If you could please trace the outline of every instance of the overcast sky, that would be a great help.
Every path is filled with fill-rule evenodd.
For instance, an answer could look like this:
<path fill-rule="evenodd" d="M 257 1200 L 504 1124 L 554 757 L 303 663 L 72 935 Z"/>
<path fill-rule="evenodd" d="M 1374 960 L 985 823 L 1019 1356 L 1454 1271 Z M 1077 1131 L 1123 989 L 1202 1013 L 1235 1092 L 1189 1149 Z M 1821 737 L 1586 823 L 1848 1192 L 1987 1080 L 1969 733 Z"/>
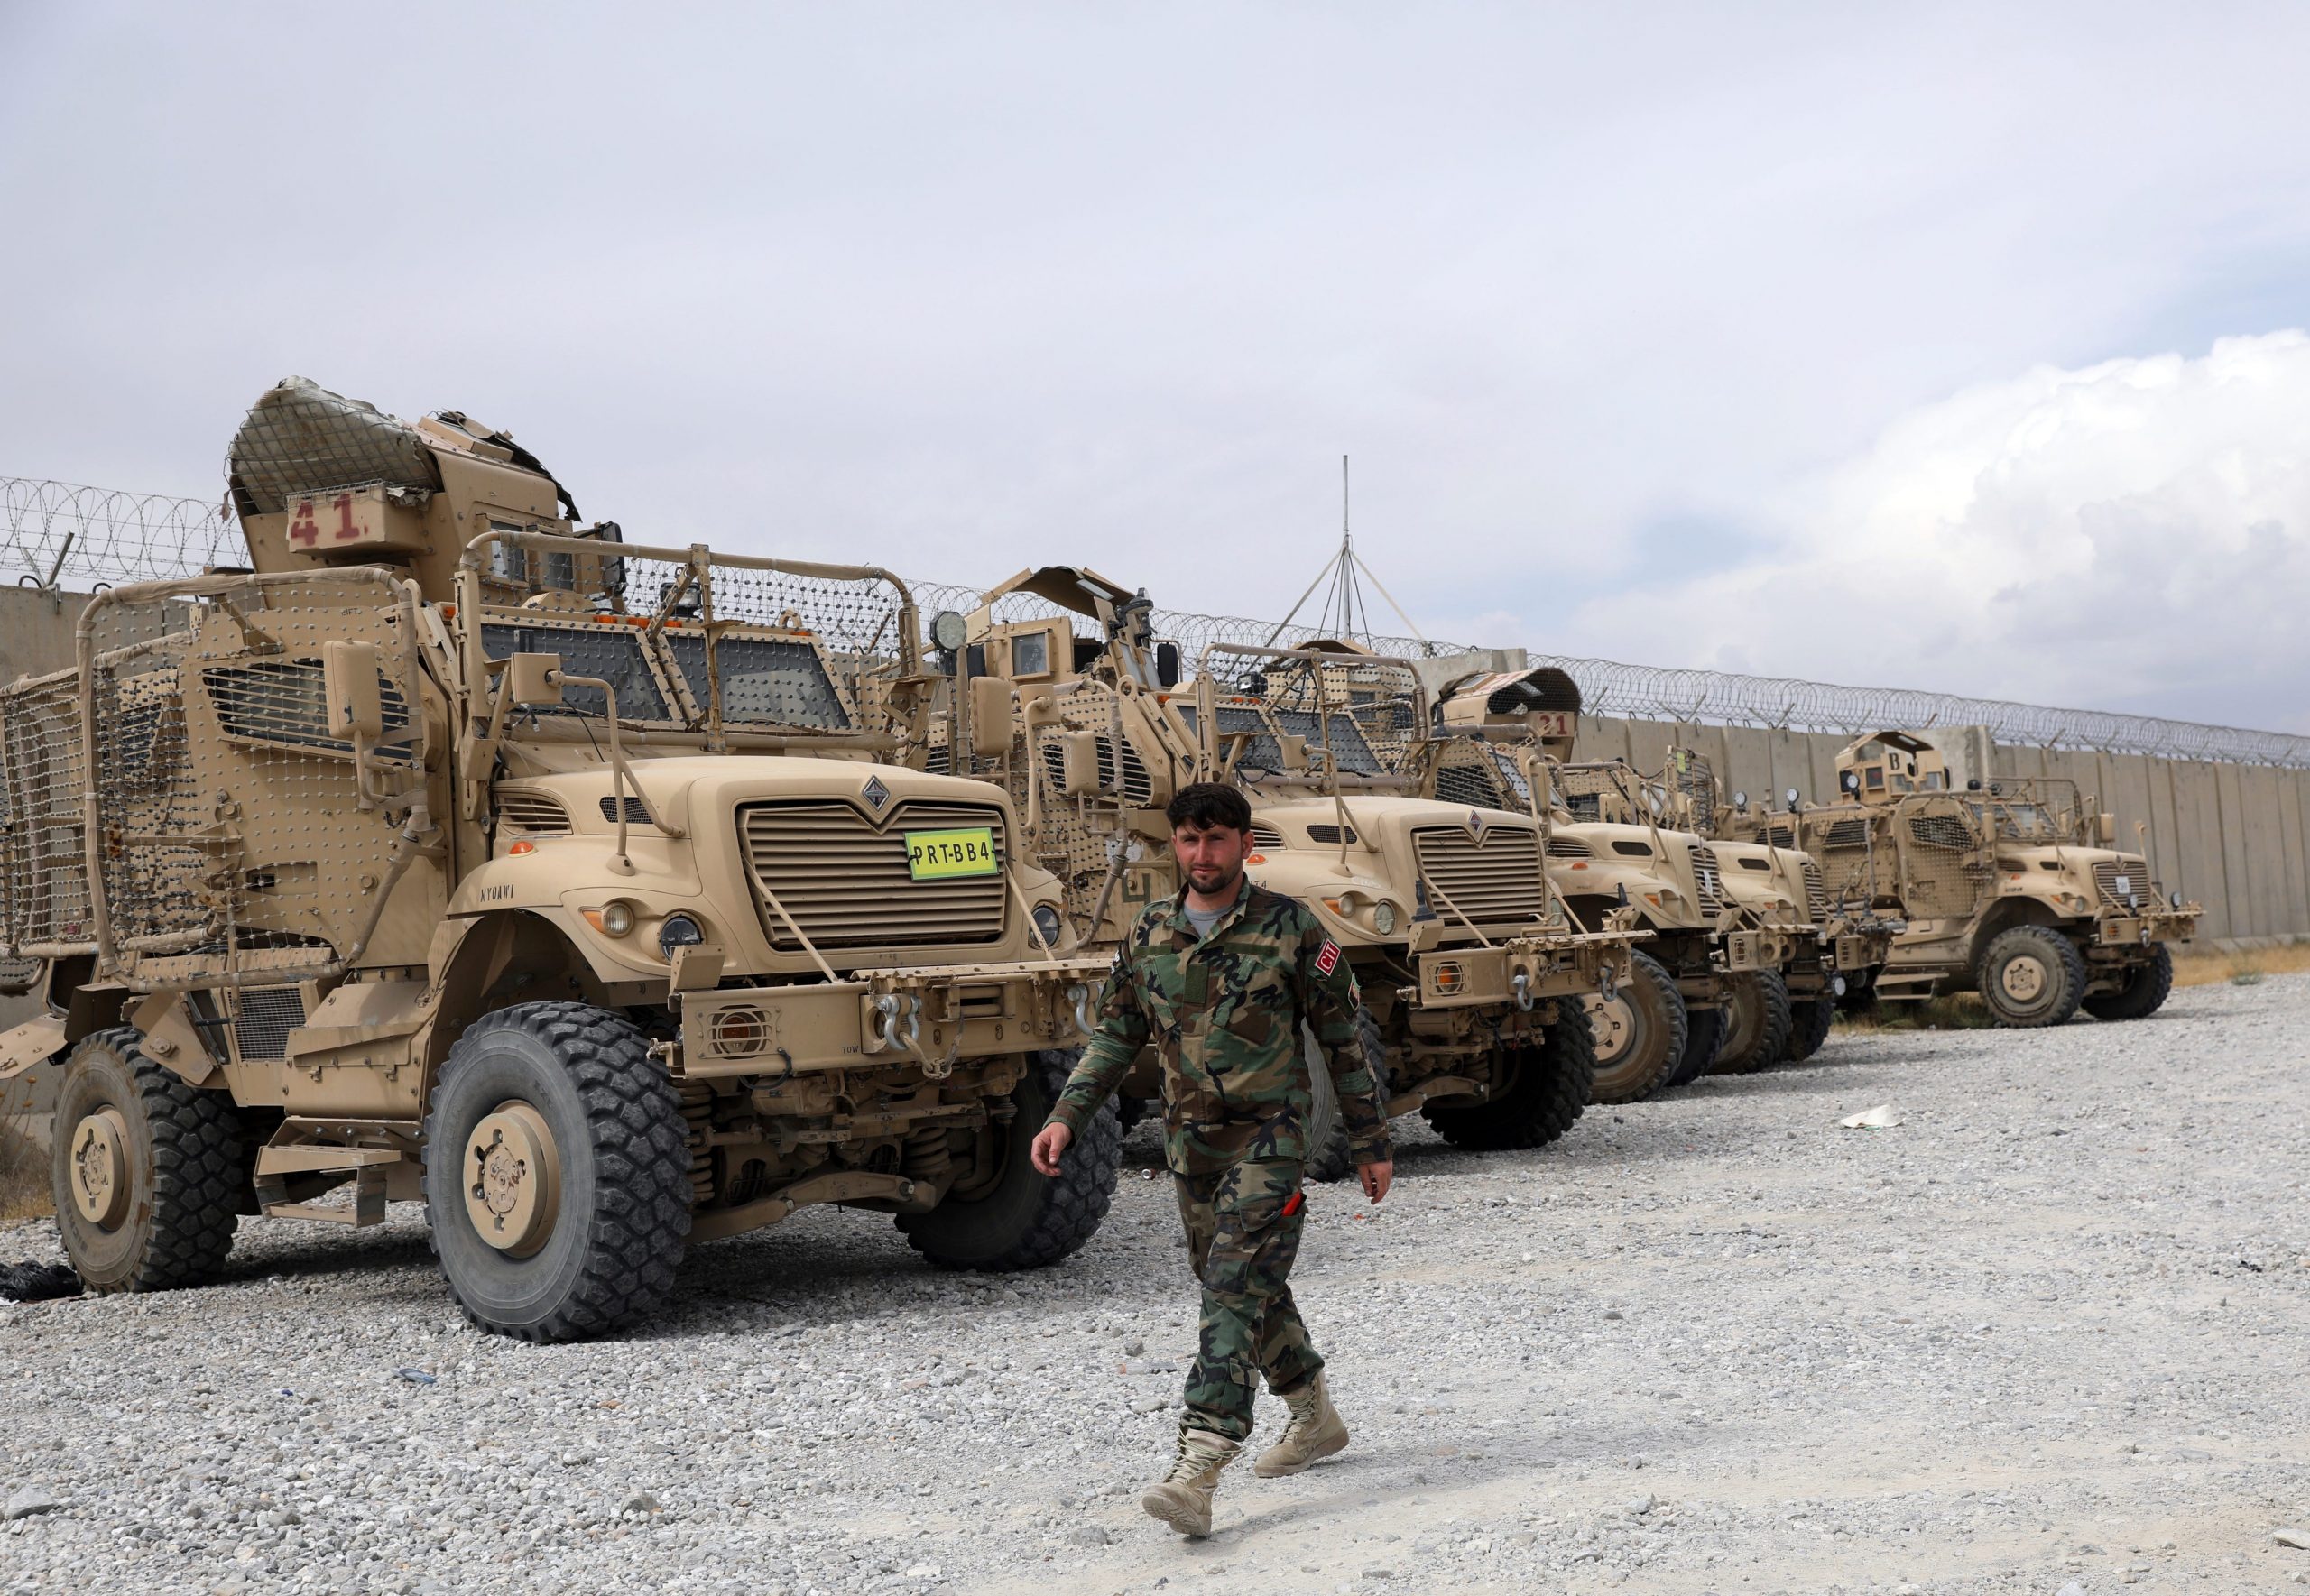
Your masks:
<path fill-rule="evenodd" d="M 628 538 L 879 562 L 919 577 L 987 585 L 1025 564 L 1079 559 L 1182 609 L 1280 615 L 1337 543 L 1340 454 L 1354 456 L 1358 548 L 1430 635 L 1669 665 L 1705 665 L 2310 730 L 2310 12 L 2299 7 L 765 6 L 127 6 L 0 0 L 0 474 L 208 496 L 238 414 L 269 383 L 295 373 L 405 416 L 457 407 L 513 431 Z"/>

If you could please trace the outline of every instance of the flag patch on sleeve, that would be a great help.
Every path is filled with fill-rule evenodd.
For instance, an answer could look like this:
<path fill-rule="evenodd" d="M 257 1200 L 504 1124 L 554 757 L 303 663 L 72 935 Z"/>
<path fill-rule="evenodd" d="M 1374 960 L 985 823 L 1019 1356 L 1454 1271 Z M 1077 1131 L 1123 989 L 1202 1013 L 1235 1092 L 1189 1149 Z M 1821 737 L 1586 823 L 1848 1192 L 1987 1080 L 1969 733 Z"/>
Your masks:
<path fill-rule="evenodd" d="M 1326 939 L 1315 960 L 1315 965 L 1318 972 L 1327 977 L 1336 968 L 1341 954 L 1341 949 L 1335 942 Z"/>

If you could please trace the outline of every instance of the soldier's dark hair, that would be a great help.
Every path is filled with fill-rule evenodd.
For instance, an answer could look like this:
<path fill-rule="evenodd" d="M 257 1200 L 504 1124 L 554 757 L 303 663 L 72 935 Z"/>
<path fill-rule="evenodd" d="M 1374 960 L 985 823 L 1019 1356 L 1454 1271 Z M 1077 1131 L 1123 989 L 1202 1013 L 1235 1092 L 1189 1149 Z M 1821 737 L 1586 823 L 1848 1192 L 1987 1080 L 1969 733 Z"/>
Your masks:
<path fill-rule="evenodd" d="M 1201 829 L 1224 827 L 1241 831 L 1249 831 L 1252 822 L 1251 807 L 1242 793 L 1232 786 L 1211 782 L 1198 782 L 1181 787 L 1166 807 L 1166 817 L 1174 831 L 1185 826 Z"/>

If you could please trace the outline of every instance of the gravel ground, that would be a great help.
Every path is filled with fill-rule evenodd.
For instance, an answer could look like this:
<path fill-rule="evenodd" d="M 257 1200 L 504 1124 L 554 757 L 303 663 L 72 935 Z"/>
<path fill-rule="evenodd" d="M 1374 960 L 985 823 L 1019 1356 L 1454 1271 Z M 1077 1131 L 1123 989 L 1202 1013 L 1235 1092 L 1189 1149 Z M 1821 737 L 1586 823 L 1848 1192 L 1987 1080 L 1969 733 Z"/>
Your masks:
<path fill-rule="evenodd" d="M 1341 1187 L 1319 1194 L 1295 1283 L 1356 1440 L 1345 1455 L 1293 1481 L 1225 1475 L 1215 1537 L 1183 1543 L 1137 1509 L 1136 1490 L 1165 1461 L 1193 1307 L 1152 1134 L 1138 1133 L 1113 1217 L 1083 1256 L 1036 1277 L 952 1278 L 921 1266 L 882 1216 L 827 1211 L 692 1255 L 670 1313 L 624 1342 L 536 1350 L 478 1336 L 457 1322 L 411 1209 L 366 1233 L 277 1223 L 246 1229 L 223 1286 L 197 1292 L 6 1307 L 0 1498 L 60 1504 L 0 1526 L 0 1588 L 21 1590 L 714 1591 L 1372 1591 L 1535 1588 L 1680 1592 L 2252 1591 L 2310 1582 L 2310 1554 L 2276 1537 L 2310 1526 L 2310 1245 L 2304 1189 L 2309 976 L 2183 991 L 2151 1021 L 2030 1033 L 1839 1034 L 1812 1064 L 1591 1115 L 1539 1155 L 1463 1156 L 1410 1128 L 1393 1197 L 1373 1213 Z M 0 1230 L 0 1259 L 55 1256 L 43 1223 Z M 1899 1128 L 1846 1131 L 1837 1119 L 1887 1102 Z M 1280 1405 L 1263 1401 L 1260 1445 L 1280 1427 Z"/>

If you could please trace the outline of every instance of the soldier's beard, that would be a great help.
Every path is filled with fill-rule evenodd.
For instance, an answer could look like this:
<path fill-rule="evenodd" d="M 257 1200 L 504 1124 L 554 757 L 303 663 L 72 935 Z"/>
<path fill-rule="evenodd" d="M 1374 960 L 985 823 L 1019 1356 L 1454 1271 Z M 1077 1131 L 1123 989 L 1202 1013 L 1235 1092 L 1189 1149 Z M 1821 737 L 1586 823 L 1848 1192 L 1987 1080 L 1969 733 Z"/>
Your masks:
<path fill-rule="evenodd" d="M 1187 872 L 1189 885 L 1198 896 L 1208 899 L 1230 896 L 1235 891 L 1243 873 L 1243 867 L 1240 863 L 1223 874 L 1218 867 L 1194 867 Z"/>

